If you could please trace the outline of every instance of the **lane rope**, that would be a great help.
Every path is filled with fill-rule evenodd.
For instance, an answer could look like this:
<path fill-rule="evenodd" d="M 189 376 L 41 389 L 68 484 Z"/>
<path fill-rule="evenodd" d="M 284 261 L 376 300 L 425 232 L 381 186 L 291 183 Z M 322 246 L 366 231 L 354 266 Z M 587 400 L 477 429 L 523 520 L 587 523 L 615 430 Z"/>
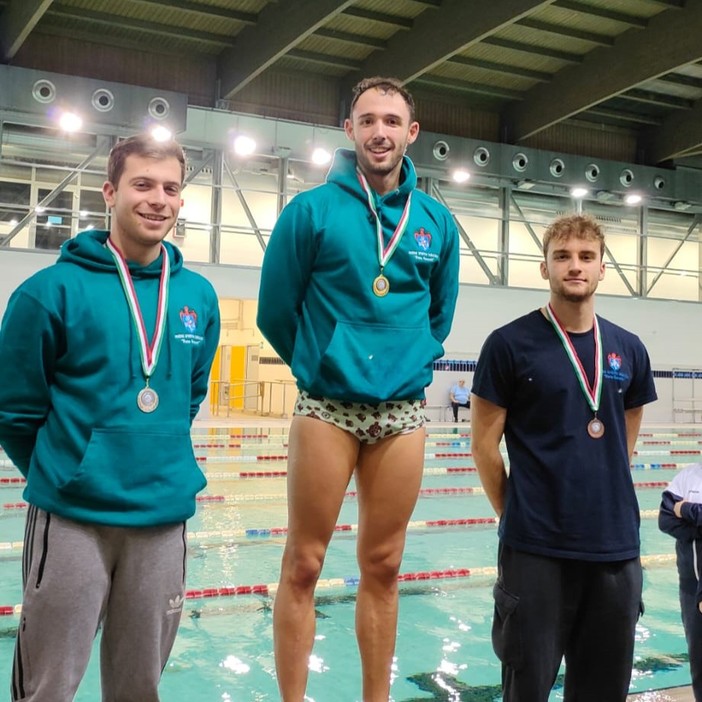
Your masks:
<path fill-rule="evenodd" d="M 278 583 L 256 583 L 258 584 L 217 587 L 209 587 L 186 590 L 185 600 L 199 600 L 203 599 L 249 595 L 274 596 L 278 588 Z M 419 571 L 400 574 L 397 579 L 399 583 L 423 581 L 440 581 L 450 579 L 460 579 L 481 576 L 493 578 L 497 575 L 495 566 L 470 568 L 453 568 L 442 570 Z M 316 590 L 356 588 L 361 580 L 357 575 L 343 578 L 320 579 L 317 583 Z M 643 567 L 667 566 L 675 562 L 675 554 L 642 555 L 641 559 Z M 19 615 L 22 609 L 21 604 L 0 606 L 0 617 L 5 616 Z"/>

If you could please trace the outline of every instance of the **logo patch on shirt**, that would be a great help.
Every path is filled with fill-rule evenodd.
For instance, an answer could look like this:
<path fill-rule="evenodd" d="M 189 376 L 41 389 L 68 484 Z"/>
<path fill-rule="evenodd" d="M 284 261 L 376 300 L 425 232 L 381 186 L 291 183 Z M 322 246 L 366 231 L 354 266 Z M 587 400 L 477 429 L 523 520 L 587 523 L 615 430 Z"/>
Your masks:
<path fill-rule="evenodd" d="M 179 315 L 182 322 L 186 330 L 190 333 L 196 332 L 198 317 L 197 312 L 186 305 L 180 310 Z"/>
<path fill-rule="evenodd" d="M 181 332 L 174 335 L 176 339 L 187 345 L 199 345 L 204 341 L 204 337 L 200 334 L 195 333 L 198 327 L 199 317 L 197 311 L 188 305 L 184 305 L 180 310 L 178 314 L 186 333 Z"/>
<path fill-rule="evenodd" d="M 622 361 L 621 356 L 613 352 L 608 354 L 607 358 L 610 369 L 614 371 L 619 371 L 622 365 Z"/>
<path fill-rule="evenodd" d="M 413 257 L 416 262 L 427 262 L 432 263 L 439 260 L 439 255 L 430 251 L 433 239 L 432 234 L 423 227 L 420 227 L 414 234 L 414 238 L 418 248 L 415 250 L 410 250 L 409 255 Z"/>
<path fill-rule="evenodd" d="M 422 250 L 427 251 L 431 247 L 432 237 L 431 233 L 426 231 L 423 227 L 414 233 L 414 237 L 417 243 Z"/>
<path fill-rule="evenodd" d="M 622 371 L 623 361 L 621 355 L 615 352 L 611 352 L 607 354 L 607 367 L 603 371 L 603 377 L 609 380 L 622 381 L 629 381 L 630 375 Z"/>

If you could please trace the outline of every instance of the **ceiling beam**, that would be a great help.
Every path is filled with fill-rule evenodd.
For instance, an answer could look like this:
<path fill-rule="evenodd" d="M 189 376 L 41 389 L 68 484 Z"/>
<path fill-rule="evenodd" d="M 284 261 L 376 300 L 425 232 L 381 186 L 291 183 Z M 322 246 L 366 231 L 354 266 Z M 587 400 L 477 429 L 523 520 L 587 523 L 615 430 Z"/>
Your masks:
<path fill-rule="evenodd" d="M 400 29 L 411 29 L 413 25 L 413 19 L 391 14 L 378 12 L 352 6 L 344 10 L 343 14 L 347 16 L 366 20 L 397 27 Z"/>
<path fill-rule="evenodd" d="M 697 90 L 702 89 L 702 78 L 690 76 L 684 74 L 673 73 L 660 77 L 659 80 L 676 85 L 687 87 L 690 87 Z"/>
<path fill-rule="evenodd" d="M 264 71 L 288 51 L 296 46 L 335 16 L 339 14 L 352 4 L 354 0 L 281 0 L 277 2 L 267 4 L 259 14 L 257 25 L 243 29 L 237 36 L 235 45 L 221 53 L 218 64 L 218 72 L 222 99 L 229 99 Z"/>
<path fill-rule="evenodd" d="M 670 109 L 684 110 L 691 109 L 694 103 L 692 100 L 645 90 L 637 89 L 633 89 L 622 93 L 619 97 L 622 99 L 640 103 L 659 106 Z"/>
<path fill-rule="evenodd" d="M 628 124 L 658 126 L 662 124 L 662 119 L 642 113 L 631 112 L 620 109 L 614 109 L 596 106 L 582 113 L 578 116 L 583 119 L 594 117 L 596 122 L 601 119 L 610 124 Z"/>
<path fill-rule="evenodd" d="M 388 46 L 385 40 L 373 37 L 321 27 L 314 32 L 314 36 L 322 37 L 328 39 L 376 49 L 384 49 Z"/>
<path fill-rule="evenodd" d="M 52 0 L 14 0 L 6 6 L 0 16 L 0 61 L 9 62 L 17 53 L 30 34 L 52 3 Z"/>
<path fill-rule="evenodd" d="M 592 6 L 578 0 L 556 0 L 554 7 L 577 12 L 594 17 L 611 20 L 642 29 L 646 28 L 648 24 L 647 18 L 638 17 L 603 8 Z"/>
<path fill-rule="evenodd" d="M 499 2 L 486 3 L 482 0 L 444 0 L 440 9 L 429 12 L 425 11 L 413 20 L 412 28 L 405 32 L 397 33 L 389 39 L 387 51 L 373 53 L 364 63 L 360 72 L 366 75 L 392 75 L 405 82 L 415 80 L 458 52 L 535 11 L 552 4 L 555 0 L 503 0 Z"/>
<path fill-rule="evenodd" d="M 67 46 L 69 52 L 74 44 L 87 43 L 95 43 L 95 30 L 70 28 L 52 23 L 48 26 L 39 28 L 32 33 L 32 39 L 39 36 L 50 37 L 59 37 L 68 41 Z M 110 37 L 109 46 L 119 50 L 129 50 L 144 51 L 144 40 L 133 35 L 131 36 Z M 150 44 L 148 50 L 150 54 L 165 56 L 183 56 L 183 46 L 173 47 L 170 42 L 153 40 Z M 216 60 L 216 52 L 204 53 L 198 39 L 193 39 L 193 44 L 188 53 L 195 59 L 209 62 Z M 181 39 L 188 40 L 188 35 L 182 35 Z M 210 93 L 210 86 L 202 86 Z M 219 50 L 214 43 L 215 51 Z M 124 78 L 122 82 L 127 82 Z"/>
<path fill-rule="evenodd" d="M 357 70 L 360 64 L 359 60 L 350 59 L 335 55 L 326 54 L 293 48 L 286 53 L 286 57 L 294 58 L 327 66 L 332 66 L 349 70 Z"/>
<path fill-rule="evenodd" d="M 695 152 L 702 147 L 702 99 L 696 103 L 692 109 L 683 113 L 674 113 L 664 120 L 663 125 L 653 133 L 648 139 L 644 139 L 642 145 L 647 160 L 651 163 L 657 163 L 685 155 L 689 152 Z"/>
<path fill-rule="evenodd" d="M 545 82 L 551 80 L 552 74 L 508 64 L 492 62 L 459 55 L 455 55 L 447 60 L 447 62 L 511 76 L 516 76 L 537 81 Z"/>
<path fill-rule="evenodd" d="M 599 104 L 647 81 L 702 58 L 702 46 L 699 41 L 699 33 L 695 28 L 702 28 L 702 0 L 689 0 L 685 7 L 661 13 L 650 20 L 646 31 L 629 30 L 619 37 L 614 47 L 597 49 L 586 55 L 582 64 L 562 69 L 549 84 L 536 85 L 525 94 L 525 100 L 518 106 L 508 106 L 505 121 L 510 140 L 520 141 L 553 125 Z"/>
<path fill-rule="evenodd" d="M 188 0 L 141 0 L 142 3 L 149 3 L 163 7 L 181 10 L 202 15 L 209 18 L 219 18 L 237 21 L 249 25 L 255 24 L 257 20 L 257 16 L 255 13 L 245 12 L 218 7 Z"/>
<path fill-rule="evenodd" d="M 484 37 L 481 43 L 485 44 L 495 46 L 509 50 L 527 54 L 533 56 L 542 56 L 548 58 L 552 58 L 566 63 L 577 64 L 581 63 L 583 59 L 582 55 L 546 47 L 532 43 L 519 42 L 494 36 Z"/>
<path fill-rule="evenodd" d="M 651 0 L 649 1 L 667 7 L 665 8 L 674 9 L 679 9 L 683 7 L 686 0 Z"/>
<path fill-rule="evenodd" d="M 529 17 L 525 17 L 517 22 L 517 25 L 540 31 L 558 36 L 576 39 L 602 46 L 612 46 L 615 42 L 614 38 L 609 36 L 588 31 L 581 30 L 577 28 L 564 26 L 546 22 Z"/>
<path fill-rule="evenodd" d="M 119 15 L 83 9 L 72 9 L 66 6 L 61 7 L 57 6 L 48 10 L 47 15 L 78 20 L 82 22 L 88 21 L 113 27 L 119 27 L 160 36 L 164 36 L 181 40 L 189 40 L 200 41 L 223 46 L 231 46 L 234 39 L 226 35 L 189 29 L 185 30 L 179 26 L 134 19 Z M 96 40 L 100 39 L 96 35 Z"/>
<path fill-rule="evenodd" d="M 477 83 L 445 78 L 429 74 L 425 74 L 416 80 L 412 85 L 421 85 L 431 87 L 437 87 L 449 89 L 452 92 L 463 92 L 484 95 L 505 100 L 518 100 L 522 97 L 520 92 L 492 85 L 488 83 Z"/>

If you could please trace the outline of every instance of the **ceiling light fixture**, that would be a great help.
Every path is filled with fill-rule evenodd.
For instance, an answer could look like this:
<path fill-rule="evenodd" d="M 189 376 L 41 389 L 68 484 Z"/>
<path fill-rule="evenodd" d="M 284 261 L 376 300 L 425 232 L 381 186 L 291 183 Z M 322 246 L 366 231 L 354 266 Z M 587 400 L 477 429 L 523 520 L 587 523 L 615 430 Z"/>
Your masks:
<path fill-rule="evenodd" d="M 313 151 L 311 158 L 313 163 L 317 165 L 325 165 L 330 162 L 332 157 L 329 151 L 321 147 L 316 147 Z"/>
<path fill-rule="evenodd" d="M 71 112 L 63 112 L 59 119 L 59 125 L 62 130 L 71 133 L 79 131 L 83 125 L 83 121 L 81 117 L 75 113 Z"/>
<path fill-rule="evenodd" d="M 256 149 L 256 143 L 254 139 L 245 135 L 238 135 L 234 141 L 234 150 L 237 155 L 242 156 L 248 156 L 254 153 Z"/>
<path fill-rule="evenodd" d="M 173 138 L 173 133 L 167 128 L 160 125 L 155 127 L 151 130 L 151 134 L 154 139 L 159 142 L 164 142 L 169 141 Z"/>

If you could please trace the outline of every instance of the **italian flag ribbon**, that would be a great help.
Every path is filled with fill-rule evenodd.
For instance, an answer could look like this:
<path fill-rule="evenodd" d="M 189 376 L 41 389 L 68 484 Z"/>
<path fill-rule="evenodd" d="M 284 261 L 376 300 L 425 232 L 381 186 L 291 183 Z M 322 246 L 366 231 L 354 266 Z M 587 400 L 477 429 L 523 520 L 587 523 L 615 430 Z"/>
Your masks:
<path fill-rule="evenodd" d="M 603 381 L 603 362 L 601 336 L 598 320 L 595 314 L 593 328 L 595 348 L 595 364 L 594 385 L 590 385 L 587 375 L 574 347 L 565 329 L 548 302 L 545 309 L 549 320 L 556 332 L 572 365 L 581 388 L 593 413 L 597 413 L 600 403 Z"/>
<path fill-rule="evenodd" d="M 164 335 L 170 276 L 170 262 L 166 248 L 161 243 L 162 265 L 158 294 L 158 305 L 156 321 L 153 335 L 151 341 L 148 340 L 145 325 L 131 275 L 125 258 L 108 237 L 106 246 L 114 258 L 133 322 L 137 333 L 143 371 L 146 381 L 150 378 L 157 365 Z"/>
<path fill-rule="evenodd" d="M 375 218 L 378 247 L 378 255 L 381 271 L 393 255 L 399 244 L 408 224 L 412 192 L 409 195 L 403 211 L 397 226 L 386 248 L 383 242 L 383 232 L 382 225 L 379 218 L 371 189 L 363 173 L 357 167 L 357 173 L 359 180 L 368 200 L 369 207 Z"/>

